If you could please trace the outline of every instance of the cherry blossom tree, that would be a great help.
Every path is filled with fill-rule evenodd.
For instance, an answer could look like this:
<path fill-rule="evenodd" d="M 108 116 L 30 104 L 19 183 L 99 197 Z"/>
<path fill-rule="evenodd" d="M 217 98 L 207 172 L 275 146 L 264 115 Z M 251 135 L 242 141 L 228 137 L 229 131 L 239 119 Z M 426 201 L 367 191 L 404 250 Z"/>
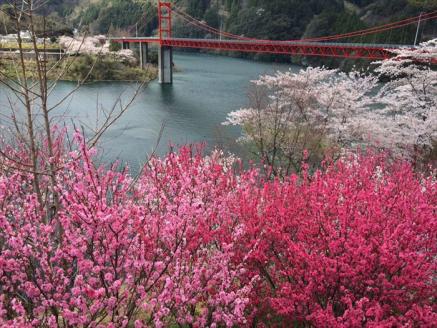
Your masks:
<path fill-rule="evenodd" d="M 225 124 L 240 125 L 243 129 L 244 134 L 240 141 L 254 145 L 256 153 L 260 155 L 263 160 L 278 173 L 281 169 L 285 169 L 285 176 L 292 170 L 297 170 L 303 158 L 304 150 L 309 150 L 310 162 L 321 162 L 326 150 L 335 146 L 349 143 L 357 125 L 356 121 L 352 119 L 365 110 L 370 102 L 372 92 L 375 88 L 377 82 L 375 78 L 354 72 L 348 74 L 334 70 L 310 67 L 295 73 L 290 71 L 285 73 L 279 72 L 272 76 L 261 76 L 259 80 L 252 81 L 255 87 L 251 95 L 252 107 L 241 109 L 230 113 Z"/>
<path fill-rule="evenodd" d="M 98 36 L 89 36 L 77 37 L 61 36 L 59 39 L 59 43 L 60 47 L 64 50 L 66 54 L 71 55 L 79 55 L 77 54 L 86 55 L 111 56 L 119 60 L 128 61 L 126 62 L 135 63 L 136 59 L 132 50 L 128 49 L 121 49 L 118 51 L 110 51 L 110 44 L 105 35 L 100 35 Z"/>
<path fill-rule="evenodd" d="M 289 72 L 283 73 L 279 72 L 271 76 L 262 76 L 254 82 L 255 91 L 250 94 L 251 106 L 230 113 L 225 124 L 242 126 L 243 136 L 240 141 L 253 146 L 256 152 L 267 164 L 279 172 L 279 167 L 289 173 L 291 168 L 297 169 L 303 159 L 302 153 L 305 149 L 309 151 L 310 162 L 320 162 L 327 149 L 337 146 L 350 149 L 361 144 L 371 145 L 388 149 L 396 155 L 415 159 L 433 149 L 437 134 L 437 72 L 430 67 L 436 57 L 436 40 L 422 44 L 418 49 L 397 49 L 393 58 L 377 63 L 376 75 L 364 75 L 355 71 L 347 73 L 321 68 L 308 68 L 297 73 Z M 378 80 L 384 81 L 380 87 Z"/>
<path fill-rule="evenodd" d="M 412 157 L 419 156 L 434 148 L 437 136 L 437 71 L 433 70 L 431 65 L 433 61 L 437 59 L 437 39 L 422 44 L 418 49 L 402 49 L 394 51 L 396 56 L 390 59 L 378 63 L 376 71 L 381 77 L 387 79 L 374 101 L 383 104 L 383 109 L 368 112 L 362 119 L 367 121 L 367 127 L 373 127 L 372 133 L 375 140 L 393 149 L 399 153 Z"/>

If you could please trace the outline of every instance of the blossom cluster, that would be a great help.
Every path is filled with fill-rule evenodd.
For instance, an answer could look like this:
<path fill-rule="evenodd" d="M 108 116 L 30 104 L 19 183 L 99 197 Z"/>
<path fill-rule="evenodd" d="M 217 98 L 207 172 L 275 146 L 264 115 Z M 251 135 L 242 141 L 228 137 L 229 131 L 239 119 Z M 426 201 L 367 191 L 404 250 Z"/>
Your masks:
<path fill-rule="evenodd" d="M 117 59 L 135 63 L 136 61 L 133 51 L 129 49 L 122 49 L 118 51 L 111 51 L 109 43 L 107 40 L 106 36 L 101 35 L 99 36 L 90 36 L 78 37 L 60 36 L 59 41 L 60 46 L 67 54 L 74 55 L 78 54 L 89 55 L 111 55 Z"/>
<path fill-rule="evenodd" d="M 173 323 L 188 324 L 198 327 L 214 325 L 230 326 L 246 323 L 244 311 L 249 301 L 250 284 L 241 285 L 237 280 L 243 269 L 243 263 L 234 262 L 233 244 L 236 236 L 232 234 L 232 212 L 229 208 L 237 180 L 212 159 L 207 162 L 198 154 L 194 156 L 188 147 L 175 154 L 171 154 L 164 160 L 151 160 L 136 183 L 125 171 L 118 171 L 115 166 L 108 169 L 94 166 L 91 160 L 93 151 L 87 149 L 81 140 L 81 148 L 55 161 L 61 169 L 57 173 L 57 190 L 60 200 L 60 208 L 52 218 L 45 212 L 52 210 L 39 206 L 33 190 L 32 175 L 22 171 L 2 171 L 0 181 L 0 322 L 5 326 L 30 327 L 92 326 L 125 327 L 134 323 L 136 327 L 150 326 L 163 327 Z"/>
<path fill-rule="evenodd" d="M 87 148 L 80 136 L 75 136 L 80 147 L 75 151 L 67 152 L 59 149 L 51 160 L 57 164 L 55 188 L 59 197 L 59 210 L 38 203 L 33 186 L 33 175 L 24 170 L 10 169 L 13 163 L 3 162 L 0 173 L 0 327 L 165 327 L 177 325 L 197 327 L 271 326 L 370 327 L 417 326 L 430 327 L 437 322 L 435 302 L 436 289 L 437 229 L 436 211 L 437 191 L 435 179 L 415 175 L 408 163 L 400 162 L 390 163 L 384 155 L 372 154 L 357 155 L 334 163 L 326 162 L 323 169 L 310 175 L 304 166 L 302 173 L 283 180 L 264 181 L 256 169 L 245 170 L 216 154 L 205 158 L 196 147 L 185 147 L 162 158 L 152 158 L 136 180 L 125 170 L 119 170 L 116 165 L 107 168 L 96 166 L 92 160 L 94 151 Z M 9 148 L 10 158 L 22 157 L 25 164 L 27 154 Z"/>
<path fill-rule="evenodd" d="M 309 67 L 296 72 L 278 72 L 273 75 L 262 76 L 253 82 L 254 86 L 260 90 L 249 108 L 243 108 L 230 113 L 225 124 L 242 126 L 244 134 L 242 141 L 254 143 L 263 157 L 267 157 L 269 152 L 277 155 L 280 151 L 286 159 L 296 152 L 296 140 L 302 139 L 307 148 L 309 138 L 305 136 L 305 130 L 310 135 L 318 134 L 346 149 L 357 144 L 369 144 L 387 149 L 398 155 L 413 158 L 419 153 L 425 153 L 434 147 L 437 139 L 437 73 L 430 65 L 435 61 L 437 50 L 437 40 L 432 40 L 413 50 L 408 48 L 395 50 L 393 58 L 376 63 L 375 74 L 365 74 L 354 70 L 349 74 L 336 70 Z M 319 144 L 326 144 L 326 140 L 322 140 Z M 261 98 L 259 93 L 265 93 Z"/>

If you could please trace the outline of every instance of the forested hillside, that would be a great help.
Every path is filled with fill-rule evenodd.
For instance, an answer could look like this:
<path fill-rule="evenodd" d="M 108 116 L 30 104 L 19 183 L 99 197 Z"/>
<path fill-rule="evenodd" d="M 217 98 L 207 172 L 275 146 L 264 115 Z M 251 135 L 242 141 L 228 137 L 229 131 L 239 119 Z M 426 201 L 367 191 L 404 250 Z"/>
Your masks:
<path fill-rule="evenodd" d="M 215 27 L 221 27 L 227 31 L 235 34 L 258 38 L 274 40 L 285 40 L 332 35 L 358 30 L 399 20 L 418 15 L 422 12 L 437 10 L 437 0 L 353 0 L 347 1 L 337 0 L 213 0 L 179 0 L 178 5 L 191 15 L 206 22 Z M 412 44 L 416 33 L 416 25 L 412 25 L 401 30 L 364 37 L 342 40 L 346 42 L 393 43 Z M 419 40 L 426 40 L 436 36 L 437 30 L 437 22 L 423 22 L 419 36 Z M 179 35 L 201 37 L 202 33 L 191 28 L 180 28 L 176 27 L 176 31 Z M 323 64 L 337 66 L 345 62 L 331 59 L 323 60 Z M 256 55 L 265 59 L 285 59 L 276 56 L 262 55 Z M 321 64 L 321 59 L 308 58 L 310 62 Z M 349 65 L 360 64 L 355 61 Z"/>
<path fill-rule="evenodd" d="M 175 0 L 175 5 L 195 17 L 203 20 L 215 27 L 221 27 L 232 33 L 254 37 L 283 40 L 299 38 L 306 36 L 319 36 L 345 32 L 368 26 L 372 26 L 416 15 L 423 11 L 437 9 L 437 0 L 431 0 L 316 0 Z M 104 33 L 110 30 L 114 31 L 131 33 L 138 29 L 139 33 L 151 33 L 156 26 L 156 13 L 151 4 L 157 1 L 137 0 L 86 0 L 81 2 L 70 16 L 72 23 L 88 29 L 92 32 Z M 201 36 L 199 31 L 185 28 L 176 21 L 175 32 L 182 36 Z M 404 35 L 392 35 L 393 41 L 409 43 L 410 33 L 405 32 Z M 425 30 L 425 34 L 434 32 L 428 26 Z M 58 2 L 61 0 L 52 0 Z"/>
<path fill-rule="evenodd" d="M 235 34 L 258 38 L 277 40 L 286 40 L 343 33 L 390 22 L 417 15 L 423 12 L 437 10 L 437 0 L 266 0 L 173 0 L 174 5 L 188 14 L 213 26 Z M 67 27 L 93 34 L 132 35 L 151 35 L 156 32 L 157 22 L 156 0 L 48 0 L 41 13 L 49 16 L 53 28 L 62 31 Z M 412 44 L 417 27 L 413 25 L 398 31 L 368 37 L 344 40 L 350 42 L 378 42 Z M 174 35 L 181 37 L 214 37 L 185 24 L 174 16 Z M 427 21 L 422 24 L 420 40 L 428 39 L 437 34 L 437 22 Z M 0 33 L 7 31 L 7 22 L 0 12 Z M 0 4 L 9 2 L 5 0 L 0 0 Z M 14 29 L 10 26 L 9 31 Z"/>
<path fill-rule="evenodd" d="M 304 36 L 319 36 L 336 34 L 385 23 L 416 15 L 423 11 L 437 9 L 437 1 L 433 0 L 426 1 L 412 0 L 353 0 L 349 1 L 337 0 L 228 0 L 221 1 L 194 0 L 183 0 L 178 2 L 187 9 L 188 13 L 198 18 L 203 19 L 212 25 L 218 25 L 222 20 L 227 31 L 234 33 L 254 37 L 283 40 L 300 38 Z M 408 39 L 411 35 L 405 32 L 405 36 L 392 35 L 393 41 L 409 43 Z M 432 33 L 431 29 L 427 28 L 426 32 Z"/>
<path fill-rule="evenodd" d="M 182 9 L 192 16 L 205 21 L 210 25 L 222 28 L 233 33 L 252 37 L 282 40 L 293 39 L 309 36 L 319 36 L 335 34 L 384 23 L 416 15 L 424 11 L 437 10 L 437 0 L 270 0 L 173 0 L 175 6 Z M 158 0 L 48 0 L 42 8 L 42 13 L 48 15 L 60 23 L 64 23 L 70 27 L 84 30 L 94 33 L 131 34 L 137 32 L 143 34 L 151 34 L 157 25 L 156 10 L 154 6 Z M 186 28 L 176 19 L 175 32 L 182 36 L 202 36 L 200 32 L 192 28 Z M 409 43 L 411 36 L 407 31 L 402 35 L 392 35 L 393 41 Z M 435 32 L 435 23 L 428 22 L 424 26 L 424 37 Z M 0 5 L 8 3 L 8 0 L 0 0 Z M 0 16 L 0 24 L 4 27 L 5 23 Z"/>

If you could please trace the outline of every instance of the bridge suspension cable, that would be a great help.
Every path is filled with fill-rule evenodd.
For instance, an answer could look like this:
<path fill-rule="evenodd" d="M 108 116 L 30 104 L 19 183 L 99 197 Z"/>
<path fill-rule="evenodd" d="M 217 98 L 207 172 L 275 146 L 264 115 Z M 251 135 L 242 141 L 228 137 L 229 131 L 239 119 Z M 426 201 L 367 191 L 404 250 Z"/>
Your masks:
<path fill-rule="evenodd" d="M 403 27 L 417 23 L 420 19 L 422 21 L 431 20 L 437 18 L 437 11 L 436 11 L 425 14 L 423 14 L 421 19 L 421 16 L 417 16 L 412 18 L 406 19 L 399 21 L 378 26 L 370 28 L 352 32 L 330 36 L 314 38 L 307 38 L 301 40 L 310 41 L 315 41 L 336 40 L 351 37 L 358 36 L 362 36 L 367 35 L 374 34 Z"/>
<path fill-rule="evenodd" d="M 245 37 L 237 35 L 214 28 L 203 22 L 198 20 L 186 13 L 176 8 L 173 8 L 173 12 L 179 17 L 186 21 L 191 25 L 198 27 L 208 32 L 210 32 L 220 36 L 228 37 L 232 39 L 247 40 L 256 40 L 254 39 Z"/>
<path fill-rule="evenodd" d="M 429 13 L 424 14 L 414 17 L 390 23 L 357 31 L 346 33 L 329 36 L 309 38 L 275 41 L 276 42 L 318 42 L 338 40 L 353 37 L 370 35 L 392 30 L 396 29 L 417 23 L 419 20 L 424 21 L 431 20 L 437 18 L 437 10 Z M 174 13 L 181 18 L 186 21 L 191 25 L 199 28 L 203 30 L 223 37 L 227 37 L 231 39 L 251 41 L 261 41 L 270 42 L 273 40 L 266 40 L 241 36 L 227 32 L 219 30 L 193 17 L 174 6 L 173 8 Z"/>

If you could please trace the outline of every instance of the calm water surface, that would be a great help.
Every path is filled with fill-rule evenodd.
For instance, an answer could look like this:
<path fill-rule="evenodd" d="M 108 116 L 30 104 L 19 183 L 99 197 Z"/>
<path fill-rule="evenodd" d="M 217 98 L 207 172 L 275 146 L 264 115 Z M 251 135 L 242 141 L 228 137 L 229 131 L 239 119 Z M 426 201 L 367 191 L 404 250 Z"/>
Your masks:
<path fill-rule="evenodd" d="M 228 113 L 247 104 L 247 92 L 250 80 L 257 78 L 261 74 L 272 73 L 278 70 L 284 71 L 290 69 L 289 65 L 266 63 L 211 55 L 180 53 L 175 53 L 174 61 L 178 69 L 174 76 L 174 84 L 162 86 L 155 81 L 151 83 L 139 93 L 129 109 L 104 136 L 100 145 L 102 152 L 102 160 L 109 161 L 119 159 L 127 163 L 135 170 L 156 145 L 162 124 L 164 127 L 163 134 L 158 149 L 159 154 L 165 153 L 170 143 L 177 145 L 191 143 L 206 142 L 209 148 L 219 145 L 237 153 L 241 151 L 233 142 L 240 134 L 240 130 L 235 127 L 221 126 Z M 97 121 L 102 121 L 102 116 L 97 114 L 97 108 L 110 110 L 119 97 L 122 103 L 126 105 L 137 86 L 131 83 L 113 82 L 100 82 L 83 86 L 55 112 L 59 120 L 70 125 L 73 121 L 89 127 L 95 126 Z M 74 83 L 61 82 L 50 97 L 52 103 L 66 95 L 74 88 Z M 3 112 L 6 101 L 5 91 L 0 88 L 0 102 Z"/>

